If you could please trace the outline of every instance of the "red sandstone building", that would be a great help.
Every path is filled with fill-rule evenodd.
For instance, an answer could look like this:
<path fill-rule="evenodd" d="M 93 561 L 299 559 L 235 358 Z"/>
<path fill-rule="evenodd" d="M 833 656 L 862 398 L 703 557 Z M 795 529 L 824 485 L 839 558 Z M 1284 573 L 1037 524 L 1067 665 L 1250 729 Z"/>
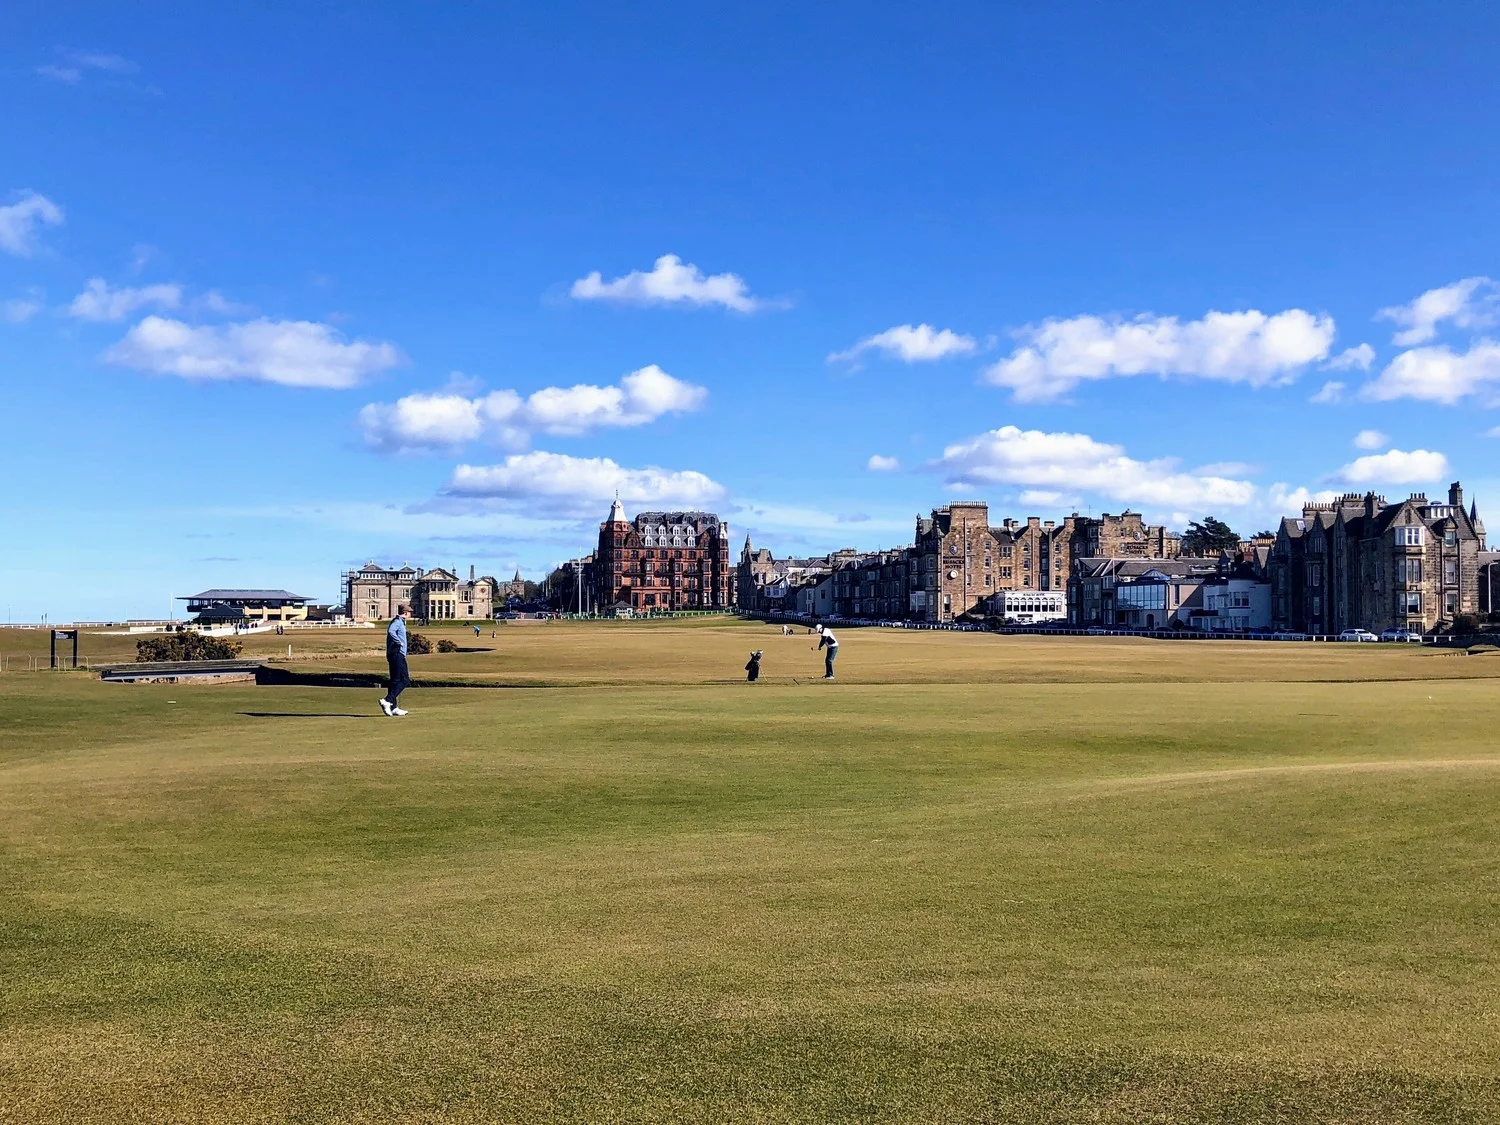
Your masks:
<path fill-rule="evenodd" d="M 642 512 L 629 522 L 618 498 L 601 528 L 593 568 L 594 601 L 603 611 L 622 603 L 639 615 L 662 610 L 727 609 L 733 606 L 733 584 L 729 558 L 729 528 L 714 514 L 702 512 Z"/>

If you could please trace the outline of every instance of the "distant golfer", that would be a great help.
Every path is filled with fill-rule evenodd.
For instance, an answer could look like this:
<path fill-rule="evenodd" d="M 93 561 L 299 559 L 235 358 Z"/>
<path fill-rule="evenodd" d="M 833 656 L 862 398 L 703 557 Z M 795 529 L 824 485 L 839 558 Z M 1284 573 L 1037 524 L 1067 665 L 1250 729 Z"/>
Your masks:
<path fill-rule="evenodd" d="M 763 653 L 762 649 L 751 652 L 749 661 L 745 667 L 747 674 L 747 682 L 754 682 L 758 680 L 760 673 L 760 664 Z"/>
<path fill-rule="evenodd" d="M 386 641 L 386 652 L 389 674 L 389 686 L 387 694 L 380 699 L 380 705 L 386 716 L 397 717 L 405 716 L 408 712 L 398 706 L 399 695 L 411 682 L 407 663 L 408 645 L 406 621 L 412 613 L 409 605 L 401 604 L 388 629 Z"/>
<path fill-rule="evenodd" d="M 835 660 L 838 652 L 839 642 L 831 629 L 820 626 L 820 632 L 819 649 L 826 649 L 824 680 L 831 680 L 835 678 L 834 669 Z"/>

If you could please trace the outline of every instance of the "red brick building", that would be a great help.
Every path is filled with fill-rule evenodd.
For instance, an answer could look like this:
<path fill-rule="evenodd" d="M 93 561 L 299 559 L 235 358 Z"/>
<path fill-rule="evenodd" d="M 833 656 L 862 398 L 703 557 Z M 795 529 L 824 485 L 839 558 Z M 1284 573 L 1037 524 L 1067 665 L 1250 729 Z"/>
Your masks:
<path fill-rule="evenodd" d="M 595 603 L 601 611 L 623 602 L 642 615 L 657 610 L 730 609 L 734 603 L 734 584 L 729 558 L 729 528 L 715 515 L 703 512 L 641 512 L 632 520 L 626 520 L 622 504 L 616 499 L 607 520 L 601 525 L 593 570 Z"/>

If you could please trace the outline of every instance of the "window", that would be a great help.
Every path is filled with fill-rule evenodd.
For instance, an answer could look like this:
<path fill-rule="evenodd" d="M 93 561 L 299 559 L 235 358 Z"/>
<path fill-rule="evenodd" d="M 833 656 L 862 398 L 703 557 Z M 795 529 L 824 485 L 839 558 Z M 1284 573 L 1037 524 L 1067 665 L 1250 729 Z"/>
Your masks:
<path fill-rule="evenodd" d="M 1422 582 L 1422 560 L 1418 558 L 1402 558 L 1397 560 L 1397 581 L 1403 583 L 1414 584 Z"/>
<path fill-rule="evenodd" d="M 1456 585 L 1458 581 L 1457 560 L 1453 559 L 1445 559 L 1443 565 L 1443 580 L 1445 585 Z"/>
<path fill-rule="evenodd" d="M 1316 586 L 1322 584 L 1322 565 L 1319 563 L 1310 563 L 1308 567 L 1308 580 L 1310 584 Z"/>
<path fill-rule="evenodd" d="M 1450 527 L 1444 530 L 1443 541 L 1445 545 L 1451 547 L 1457 545 L 1456 530 Z"/>
<path fill-rule="evenodd" d="M 1445 594 L 1445 611 L 1448 616 L 1454 616 L 1457 610 L 1457 596 L 1455 592 L 1450 591 Z"/>
<path fill-rule="evenodd" d="M 1422 536 L 1422 529 L 1420 525 L 1404 526 L 1395 528 L 1396 542 L 1397 546 L 1421 546 L 1423 541 Z"/>
<path fill-rule="evenodd" d="M 1421 595 L 1420 591 L 1407 591 L 1402 596 L 1404 607 L 1404 612 L 1408 615 L 1420 615 L 1422 611 L 1421 604 Z"/>

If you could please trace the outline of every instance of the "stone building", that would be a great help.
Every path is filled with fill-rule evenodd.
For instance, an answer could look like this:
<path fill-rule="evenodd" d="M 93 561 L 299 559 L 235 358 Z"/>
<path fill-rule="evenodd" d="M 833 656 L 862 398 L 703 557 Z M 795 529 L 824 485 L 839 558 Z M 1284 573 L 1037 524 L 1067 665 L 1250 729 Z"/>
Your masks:
<path fill-rule="evenodd" d="M 1423 493 L 1391 505 L 1375 493 L 1346 494 L 1331 502 L 1305 505 L 1301 518 L 1283 518 L 1269 562 L 1272 622 L 1276 628 L 1316 634 L 1333 634 L 1356 627 L 1376 632 L 1398 627 L 1426 633 L 1450 626 L 1456 616 L 1481 612 L 1481 555 L 1485 550 L 1485 530 L 1474 503 L 1466 511 L 1461 483 L 1451 484 L 1446 503 L 1429 501 Z"/>
<path fill-rule="evenodd" d="M 911 578 L 917 571 L 909 551 L 901 549 L 862 555 L 844 562 L 832 571 L 832 613 L 845 617 L 882 620 L 907 618 L 910 605 Z"/>
<path fill-rule="evenodd" d="M 1160 525 L 1147 525 L 1139 513 L 1127 510 L 1117 516 L 1105 513 L 1098 517 L 1074 515 L 1071 519 L 1073 529 L 1070 539 L 1070 550 L 1072 558 L 1178 558 L 1181 552 L 1179 535 Z"/>
<path fill-rule="evenodd" d="M 1080 517 L 1069 517 L 1060 523 L 1031 516 L 1023 522 L 1008 518 L 996 527 L 989 524 L 987 503 L 980 501 L 957 502 L 933 510 L 930 518 L 919 518 L 908 571 L 911 600 L 909 617 L 930 622 L 946 622 L 979 609 L 980 605 L 1000 590 L 1029 591 L 1065 590 Z"/>
<path fill-rule="evenodd" d="M 344 573 L 342 577 L 345 590 L 345 610 L 348 617 L 356 621 L 390 620 L 398 604 L 411 604 L 414 585 L 422 573 L 421 568 L 405 564 L 399 567 L 385 568 L 372 561 L 357 570 Z"/>
<path fill-rule="evenodd" d="M 490 618 L 493 614 L 498 583 L 492 577 L 476 577 L 475 568 L 470 566 L 468 581 L 461 580 L 456 573 L 440 568 L 426 571 L 410 565 L 385 569 L 372 561 L 355 571 L 343 574 L 345 590 L 345 611 L 352 620 L 389 620 L 400 604 L 410 605 L 416 618 L 423 620 Z"/>
<path fill-rule="evenodd" d="M 420 620 L 487 619 L 493 616 L 498 583 L 492 577 L 476 577 L 475 568 L 471 565 L 467 582 L 454 573 L 440 567 L 427 571 L 414 583 L 411 603 L 414 616 Z"/>
<path fill-rule="evenodd" d="M 628 521 L 617 498 L 600 530 L 592 571 L 594 600 L 602 608 L 624 603 L 635 613 L 649 613 L 654 610 L 721 610 L 733 607 L 737 590 L 729 560 L 729 528 L 714 514 L 696 511 L 639 513 Z"/>

